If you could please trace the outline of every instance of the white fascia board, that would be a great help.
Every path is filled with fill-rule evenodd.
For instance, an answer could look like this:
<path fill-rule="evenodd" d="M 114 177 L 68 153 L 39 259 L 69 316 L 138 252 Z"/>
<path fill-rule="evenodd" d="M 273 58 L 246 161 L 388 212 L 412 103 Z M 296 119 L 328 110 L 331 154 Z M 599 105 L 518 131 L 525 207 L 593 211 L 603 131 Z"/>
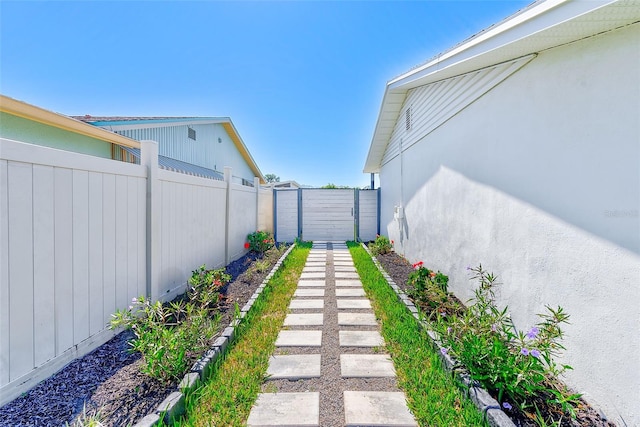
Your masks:
<path fill-rule="evenodd" d="M 408 89 L 469 72 L 493 64 L 477 61 L 480 57 L 489 53 L 504 50 L 506 55 L 497 62 L 506 61 L 535 52 L 520 51 L 518 55 L 507 55 L 507 46 L 593 11 L 619 1 L 617 0 L 547 0 L 532 7 L 494 27 L 480 33 L 468 41 L 440 55 L 433 60 L 392 80 L 388 84 L 389 89 Z"/>
<path fill-rule="evenodd" d="M 383 125 L 382 114 L 388 119 L 389 115 L 394 115 L 396 121 L 402 107 L 402 103 L 392 103 L 393 95 L 400 96 L 403 100 L 410 89 L 460 75 L 499 63 L 515 59 L 554 46 L 553 40 L 547 46 L 540 42 L 534 52 L 529 49 L 524 41 L 539 34 L 561 25 L 577 18 L 620 1 L 618 0 L 547 0 L 533 5 L 501 23 L 482 32 L 463 43 L 440 55 L 435 59 L 388 82 L 365 165 L 364 172 L 379 172 L 381 159 L 392 132 Z"/>
<path fill-rule="evenodd" d="M 214 117 L 216 118 L 199 119 L 201 120 L 188 119 L 182 120 L 178 119 L 169 121 L 160 122 L 144 123 L 144 120 L 131 120 L 127 123 L 111 124 L 108 122 L 100 122 L 101 124 L 93 125 L 95 126 L 115 131 L 158 128 L 177 126 L 183 126 L 185 125 L 190 126 L 208 124 L 220 124 L 232 121 L 227 117 Z"/>
<path fill-rule="evenodd" d="M 398 113 L 401 108 L 406 96 L 407 91 L 394 93 L 395 97 L 394 102 L 389 102 L 390 92 L 389 87 L 387 86 L 381 105 L 376 124 L 372 141 L 363 170 L 364 173 L 379 173 L 381 160 L 394 127 L 397 119 Z M 398 95 L 402 95 L 402 101 L 397 100 Z M 387 124 L 392 121 L 391 127 Z M 389 118 L 394 117 L 394 119 Z"/>

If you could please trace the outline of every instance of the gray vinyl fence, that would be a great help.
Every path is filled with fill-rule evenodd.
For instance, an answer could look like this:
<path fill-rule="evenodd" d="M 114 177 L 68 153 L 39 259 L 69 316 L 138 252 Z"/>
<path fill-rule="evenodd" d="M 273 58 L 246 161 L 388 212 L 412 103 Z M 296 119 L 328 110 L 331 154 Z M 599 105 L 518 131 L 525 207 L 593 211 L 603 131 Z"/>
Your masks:
<path fill-rule="evenodd" d="M 346 189 L 278 189 L 274 190 L 273 202 L 274 232 L 277 242 L 292 242 L 297 238 L 308 241 L 341 241 L 352 240 L 367 241 L 374 240 L 380 229 L 380 218 L 379 211 L 380 189 L 372 190 Z"/>
<path fill-rule="evenodd" d="M 153 299 L 167 300 L 183 291 L 192 270 L 203 264 L 212 268 L 221 267 L 242 255 L 247 234 L 259 228 L 271 231 L 273 208 L 271 190 L 260 189 L 258 181 L 251 187 L 232 182 L 231 168 L 225 168 L 225 181 L 188 175 L 158 168 L 157 143 L 150 141 L 141 142 L 141 165 L 132 164 L 4 139 L 0 139 L 0 405 L 8 402 L 69 362 L 99 346 L 114 334 L 106 328 L 113 312 L 127 307 L 134 296 L 147 295 Z"/>

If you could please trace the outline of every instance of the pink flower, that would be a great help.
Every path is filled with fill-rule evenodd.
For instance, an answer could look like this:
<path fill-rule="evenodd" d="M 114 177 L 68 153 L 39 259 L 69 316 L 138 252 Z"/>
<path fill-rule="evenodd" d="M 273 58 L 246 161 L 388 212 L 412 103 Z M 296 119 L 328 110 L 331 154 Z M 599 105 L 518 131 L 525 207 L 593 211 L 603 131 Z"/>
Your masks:
<path fill-rule="evenodd" d="M 421 262 L 418 262 L 414 264 L 413 265 L 414 270 L 415 268 L 419 268 L 423 266 L 423 261 L 419 261 Z"/>

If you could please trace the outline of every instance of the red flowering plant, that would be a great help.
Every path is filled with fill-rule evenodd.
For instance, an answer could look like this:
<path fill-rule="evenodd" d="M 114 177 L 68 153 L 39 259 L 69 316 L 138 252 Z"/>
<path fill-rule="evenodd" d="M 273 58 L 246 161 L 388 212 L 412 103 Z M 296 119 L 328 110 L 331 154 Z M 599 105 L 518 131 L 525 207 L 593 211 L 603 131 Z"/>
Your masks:
<path fill-rule="evenodd" d="M 271 248 L 275 245 L 275 241 L 272 235 L 265 231 L 261 231 L 259 230 L 249 234 L 247 237 L 248 242 L 246 242 L 244 246 L 245 248 L 262 254 Z"/>
<path fill-rule="evenodd" d="M 433 310 L 428 310 L 428 315 L 436 312 L 447 313 L 446 305 L 449 300 L 448 295 L 448 277 L 440 272 L 436 272 L 424 267 L 423 260 L 413 264 L 414 271 L 409 274 L 407 285 L 408 289 L 407 293 L 413 300 L 423 306 L 429 307 Z"/>

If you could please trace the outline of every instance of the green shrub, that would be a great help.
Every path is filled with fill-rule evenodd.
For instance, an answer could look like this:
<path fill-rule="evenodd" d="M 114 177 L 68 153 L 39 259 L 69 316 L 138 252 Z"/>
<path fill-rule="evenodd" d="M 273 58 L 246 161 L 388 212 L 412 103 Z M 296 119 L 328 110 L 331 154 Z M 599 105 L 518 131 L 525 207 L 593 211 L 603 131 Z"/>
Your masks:
<path fill-rule="evenodd" d="M 437 315 L 442 315 L 458 313 L 462 307 L 448 294 L 448 277 L 440 272 L 434 272 L 423 266 L 423 261 L 413 264 L 414 271 L 409 274 L 407 285 L 407 293 L 424 311 L 427 318 L 431 320 L 435 319 Z"/>
<path fill-rule="evenodd" d="M 485 272 L 480 266 L 470 270 L 474 272 L 472 279 L 477 279 L 479 284 L 471 304 L 461 316 L 450 316 L 438 317 L 435 327 L 441 338 L 442 344 L 441 352 L 449 354 L 461 362 L 469 371 L 471 378 L 478 381 L 485 388 L 495 393 L 505 409 L 509 409 L 514 406 L 525 412 L 536 412 L 535 399 L 543 399 L 558 407 L 559 411 L 574 415 L 574 404 L 580 395 L 571 394 L 556 379 L 565 369 L 572 369 L 567 365 L 558 366 L 553 359 L 564 348 L 560 343 L 562 336 L 560 325 L 567 322 L 569 317 L 561 307 L 554 309 L 547 307 L 548 313 L 539 315 L 542 320 L 527 332 L 517 330 L 507 312 L 507 308 L 499 309 L 495 301 L 494 289 L 497 284 L 495 275 Z"/>
<path fill-rule="evenodd" d="M 376 239 L 368 245 L 369 249 L 374 256 L 381 254 L 385 254 L 391 252 L 393 249 L 393 241 L 390 241 L 388 237 L 379 235 L 377 235 Z"/>
<path fill-rule="evenodd" d="M 245 243 L 245 249 L 251 250 L 262 254 L 274 246 L 275 242 L 273 236 L 269 232 L 263 231 L 255 231 L 257 232 L 250 233 L 247 237 L 248 242 Z"/>
<path fill-rule="evenodd" d="M 207 348 L 209 339 L 215 334 L 218 316 L 217 305 L 220 299 L 220 288 L 231 279 L 223 270 L 208 270 L 204 265 L 192 272 L 187 293 L 187 299 L 180 299 L 164 305 L 159 301 L 153 303 L 144 296 L 133 298 L 131 306 L 125 310 L 118 310 L 112 316 L 110 327 L 113 329 L 119 327 L 132 330 L 136 337 L 130 341 L 131 351 L 141 352 L 144 363 L 141 369 L 145 374 L 166 383 L 180 378 L 195 358 Z"/>

